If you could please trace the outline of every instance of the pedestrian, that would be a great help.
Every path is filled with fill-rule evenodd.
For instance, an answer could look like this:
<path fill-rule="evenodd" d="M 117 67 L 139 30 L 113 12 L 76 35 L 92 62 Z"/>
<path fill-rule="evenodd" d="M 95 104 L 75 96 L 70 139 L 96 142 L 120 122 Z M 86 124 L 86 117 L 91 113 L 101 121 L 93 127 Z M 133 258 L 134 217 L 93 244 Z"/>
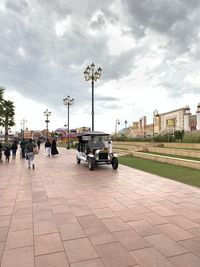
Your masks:
<path fill-rule="evenodd" d="M 7 145 L 5 148 L 4 152 L 5 158 L 5 162 L 8 162 L 9 164 L 10 156 L 10 147 Z"/>
<path fill-rule="evenodd" d="M 25 154 L 26 142 L 24 138 L 23 138 L 20 143 L 21 153 L 21 158 L 25 158 Z"/>
<path fill-rule="evenodd" d="M 0 143 L 0 162 L 2 162 L 2 147 L 3 149 L 1 142 Z"/>
<path fill-rule="evenodd" d="M 59 153 L 57 149 L 57 146 L 56 141 L 57 140 L 53 139 L 51 147 L 51 155 L 53 156 Z"/>
<path fill-rule="evenodd" d="M 39 138 L 38 138 L 37 142 L 38 150 L 39 152 L 40 148 L 41 142 Z"/>
<path fill-rule="evenodd" d="M 15 159 L 16 158 L 16 154 L 18 147 L 16 140 L 15 142 L 14 140 L 11 146 L 12 155 L 12 159 Z"/>
<path fill-rule="evenodd" d="M 108 143 L 108 148 L 109 154 L 112 154 L 112 141 L 110 137 Z"/>
<path fill-rule="evenodd" d="M 28 163 L 28 169 L 30 169 L 31 168 L 31 164 L 32 165 L 32 169 L 35 169 L 35 164 L 34 160 L 35 156 L 34 153 L 34 149 L 36 146 L 33 142 L 32 138 L 31 140 L 30 138 L 28 142 L 26 145 L 26 151 Z"/>
<path fill-rule="evenodd" d="M 46 156 L 50 157 L 51 151 L 51 143 L 48 138 L 45 143 Z"/>

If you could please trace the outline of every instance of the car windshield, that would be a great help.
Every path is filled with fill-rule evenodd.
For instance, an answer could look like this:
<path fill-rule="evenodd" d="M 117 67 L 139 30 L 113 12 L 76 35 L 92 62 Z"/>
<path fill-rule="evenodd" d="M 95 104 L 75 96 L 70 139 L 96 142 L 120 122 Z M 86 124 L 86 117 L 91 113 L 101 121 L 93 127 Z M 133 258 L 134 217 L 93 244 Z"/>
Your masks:
<path fill-rule="evenodd" d="M 94 149 L 100 149 L 106 147 L 107 147 L 108 140 L 108 136 L 104 135 L 106 136 L 92 136 L 92 138 L 90 142 L 89 141 L 89 146 Z"/>

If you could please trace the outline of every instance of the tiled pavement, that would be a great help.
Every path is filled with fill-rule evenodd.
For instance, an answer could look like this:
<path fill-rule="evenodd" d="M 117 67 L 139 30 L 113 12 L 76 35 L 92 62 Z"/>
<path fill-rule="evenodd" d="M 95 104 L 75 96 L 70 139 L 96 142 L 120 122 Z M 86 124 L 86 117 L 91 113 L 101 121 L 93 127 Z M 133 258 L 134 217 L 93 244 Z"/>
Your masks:
<path fill-rule="evenodd" d="M 27 162 L 19 157 L 8 164 L 0 163 L 0 255 L 1 267 L 129 267 L 170 267 L 174 266 L 181 267 L 200 267 L 200 190 L 196 188 L 136 170 L 121 165 L 117 171 L 113 171 L 111 166 L 101 166 L 91 172 L 85 164 L 77 165 L 75 159 L 75 151 L 62 148 L 58 156 L 47 158 L 42 151 L 36 158 L 36 170 L 27 170 Z"/>

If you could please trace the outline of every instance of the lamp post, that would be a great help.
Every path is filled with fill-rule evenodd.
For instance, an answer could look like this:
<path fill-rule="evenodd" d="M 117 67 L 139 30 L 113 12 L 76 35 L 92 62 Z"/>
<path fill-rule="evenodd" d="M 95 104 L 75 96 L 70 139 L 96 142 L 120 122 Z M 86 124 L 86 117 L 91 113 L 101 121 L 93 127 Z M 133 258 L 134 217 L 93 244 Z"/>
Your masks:
<path fill-rule="evenodd" d="M 45 119 L 46 124 L 46 128 L 47 134 L 46 132 L 46 137 L 48 140 L 48 123 L 50 122 L 49 119 L 50 114 L 51 116 L 51 111 L 48 111 L 48 109 L 44 112 L 44 116 L 46 116 L 46 121 Z"/>
<path fill-rule="evenodd" d="M 68 142 L 67 149 L 69 149 L 70 148 L 69 143 L 70 138 L 69 135 L 69 107 L 74 104 L 74 99 L 72 98 L 70 98 L 69 94 L 67 97 L 63 99 L 64 106 L 65 105 L 66 105 L 68 109 L 68 125 L 67 123 L 68 131 Z"/>
<path fill-rule="evenodd" d="M 88 65 L 84 72 L 84 76 L 86 81 L 90 81 L 91 79 L 92 91 L 92 131 L 94 131 L 94 82 L 96 82 L 99 78 L 100 80 L 102 69 L 99 67 L 95 72 L 95 65 L 93 62 L 89 67 Z"/>
<path fill-rule="evenodd" d="M 21 121 L 21 137 L 24 138 L 25 125 L 27 121 L 26 119 L 25 121 L 24 117 Z"/>
<path fill-rule="evenodd" d="M 115 135 L 117 135 L 117 125 L 120 125 L 120 121 L 121 120 L 117 119 L 115 125 Z"/>
<path fill-rule="evenodd" d="M 154 140 L 154 131 L 155 129 L 154 130 L 155 124 L 155 117 L 159 116 L 158 115 L 158 110 L 154 110 L 153 113 L 153 142 Z"/>
<path fill-rule="evenodd" d="M 124 124 L 125 122 L 125 128 L 127 128 L 127 120 L 125 120 Z"/>

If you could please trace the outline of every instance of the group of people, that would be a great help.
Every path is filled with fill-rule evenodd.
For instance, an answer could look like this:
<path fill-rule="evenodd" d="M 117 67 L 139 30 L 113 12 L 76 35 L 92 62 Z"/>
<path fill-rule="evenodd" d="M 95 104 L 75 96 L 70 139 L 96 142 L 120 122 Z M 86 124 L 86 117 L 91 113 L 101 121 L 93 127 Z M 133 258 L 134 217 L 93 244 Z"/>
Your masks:
<path fill-rule="evenodd" d="M 35 158 L 35 154 L 38 154 L 40 149 L 41 142 L 38 138 L 37 143 L 34 139 L 30 139 L 27 141 L 23 138 L 19 144 L 21 149 L 20 153 L 20 157 L 22 158 L 26 158 L 28 163 L 28 168 L 31 169 L 29 168 L 35 169 L 35 164 L 34 160 Z M 12 159 L 15 159 L 18 148 L 18 143 L 15 139 L 11 144 L 7 144 L 3 147 L 0 141 L 0 161 L 2 161 L 2 155 L 4 151 L 5 158 L 5 162 L 9 163 L 10 159 L 11 154 L 12 155 Z M 51 143 L 49 139 L 47 139 L 45 143 L 45 148 L 47 157 L 53 156 L 59 153 L 57 149 L 57 144 L 55 138 Z"/>

